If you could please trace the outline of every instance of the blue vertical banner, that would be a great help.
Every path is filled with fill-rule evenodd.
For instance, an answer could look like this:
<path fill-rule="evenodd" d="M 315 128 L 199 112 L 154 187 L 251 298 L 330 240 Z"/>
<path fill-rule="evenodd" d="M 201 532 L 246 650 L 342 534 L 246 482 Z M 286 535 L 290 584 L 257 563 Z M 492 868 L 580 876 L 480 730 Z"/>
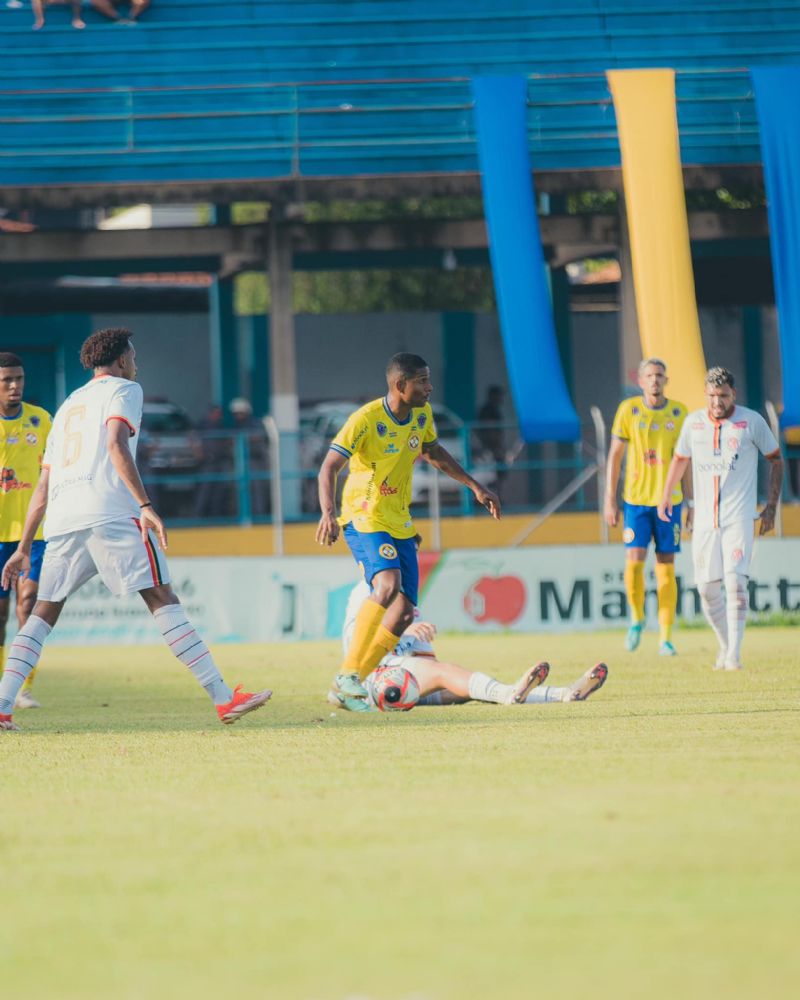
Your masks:
<path fill-rule="evenodd" d="M 784 427 L 800 425 L 800 67 L 789 66 L 777 68 L 753 68 L 751 74 L 755 88 L 756 107 L 759 124 L 767 199 L 771 249 L 781 354 L 783 411 L 780 419 Z"/>
<path fill-rule="evenodd" d="M 525 76 L 477 77 L 472 82 L 485 214 L 487 222 L 492 267 L 509 378 L 522 436 L 528 442 L 577 440 L 580 436 L 579 420 L 570 398 L 560 361 L 535 202 L 527 140 L 526 113 L 527 83 Z"/>

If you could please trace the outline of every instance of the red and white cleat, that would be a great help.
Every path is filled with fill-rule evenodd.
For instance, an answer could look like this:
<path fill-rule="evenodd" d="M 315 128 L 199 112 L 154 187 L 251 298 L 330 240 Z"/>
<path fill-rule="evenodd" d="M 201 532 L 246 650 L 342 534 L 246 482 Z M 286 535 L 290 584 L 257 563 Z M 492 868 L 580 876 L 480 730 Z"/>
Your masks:
<path fill-rule="evenodd" d="M 15 724 L 11 715 L 0 714 L 0 731 L 20 731 L 20 727 L 16 724 Z"/>
<path fill-rule="evenodd" d="M 562 700 L 567 701 L 583 701 L 603 685 L 608 675 L 608 667 L 603 663 L 598 663 L 567 689 L 567 694 Z"/>
<path fill-rule="evenodd" d="M 255 693 L 243 692 L 241 683 L 233 690 L 233 699 L 227 704 L 216 706 L 217 712 L 221 722 L 225 724 L 233 724 L 245 715 L 262 707 L 272 696 L 272 690 L 265 690 Z"/>
<path fill-rule="evenodd" d="M 524 703 L 529 692 L 543 683 L 547 679 L 550 669 L 548 662 L 543 661 L 538 663 L 523 674 L 513 689 L 513 694 L 511 698 L 507 703 L 511 705 Z"/>

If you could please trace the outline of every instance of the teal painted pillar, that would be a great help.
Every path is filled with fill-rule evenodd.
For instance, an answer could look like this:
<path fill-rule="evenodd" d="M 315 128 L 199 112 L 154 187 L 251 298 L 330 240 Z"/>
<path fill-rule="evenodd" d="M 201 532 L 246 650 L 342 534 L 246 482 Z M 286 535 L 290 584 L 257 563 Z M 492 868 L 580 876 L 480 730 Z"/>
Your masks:
<path fill-rule="evenodd" d="M 249 351 L 251 368 L 250 375 L 250 384 L 252 388 L 252 402 L 254 414 L 259 417 L 266 415 L 270 412 L 270 387 L 271 383 L 270 362 L 270 329 L 269 317 L 264 315 L 254 315 L 248 318 L 250 322 L 249 331 L 250 344 Z"/>
<path fill-rule="evenodd" d="M 746 406 L 761 411 L 764 402 L 763 361 L 763 343 L 761 310 L 760 306 L 743 306 L 742 311 L 742 320 L 744 355 Z"/>
<path fill-rule="evenodd" d="M 228 419 L 228 405 L 231 399 L 239 395 L 239 362 L 238 339 L 234 313 L 234 283 L 232 278 L 217 279 L 212 284 L 210 299 L 210 334 L 212 389 L 213 401 L 221 404 Z"/>
<path fill-rule="evenodd" d="M 443 371 L 441 375 L 443 386 L 442 396 L 446 405 L 466 421 L 474 421 L 476 412 L 475 383 L 475 317 L 473 313 L 461 312 L 446 312 L 441 315 L 442 337 Z"/>

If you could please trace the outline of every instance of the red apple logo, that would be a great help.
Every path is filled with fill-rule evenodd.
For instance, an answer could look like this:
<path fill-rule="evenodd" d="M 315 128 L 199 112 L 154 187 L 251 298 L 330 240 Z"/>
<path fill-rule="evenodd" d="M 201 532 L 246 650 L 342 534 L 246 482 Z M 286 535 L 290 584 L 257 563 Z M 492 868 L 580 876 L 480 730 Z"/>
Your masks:
<path fill-rule="evenodd" d="M 514 575 L 500 577 L 483 577 L 476 581 L 467 591 L 464 597 L 464 608 L 468 615 L 478 623 L 494 622 L 501 625 L 510 625 L 520 617 L 526 602 L 526 589 L 522 580 Z"/>

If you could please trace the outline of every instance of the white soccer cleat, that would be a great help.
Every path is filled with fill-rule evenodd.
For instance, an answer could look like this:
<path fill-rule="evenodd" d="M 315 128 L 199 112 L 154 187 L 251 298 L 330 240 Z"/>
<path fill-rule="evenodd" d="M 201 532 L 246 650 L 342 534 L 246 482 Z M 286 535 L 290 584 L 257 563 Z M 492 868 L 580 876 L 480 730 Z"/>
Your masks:
<path fill-rule="evenodd" d="M 726 669 L 727 650 L 720 650 L 717 657 L 714 665 L 712 669 L 715 671 L 718 671 Z"/>
<path fill-rule="evenodd" d="M 569 687 L 562 701 L 567 702 L 586 700 L 589 696 L 603 685 L 608 675 L 608 666 L 599 662 Z"/>
<path fill-rule="evenodd" d="M 514 705 L 523 704 L 529 692 L 543 683 L 547 679 L 550 669 L 549 663 L 542 661 L 527 670 L 513 687 L 511 693 L 505 703 L 507 705 Z"/>
<path fill-rule="evenodd" d="M 40 703 L 33 696 L 30 691 L 23 688 L 18 693 L 15 702 L 15 709 L 38 709 L 42 707 Z"/>

